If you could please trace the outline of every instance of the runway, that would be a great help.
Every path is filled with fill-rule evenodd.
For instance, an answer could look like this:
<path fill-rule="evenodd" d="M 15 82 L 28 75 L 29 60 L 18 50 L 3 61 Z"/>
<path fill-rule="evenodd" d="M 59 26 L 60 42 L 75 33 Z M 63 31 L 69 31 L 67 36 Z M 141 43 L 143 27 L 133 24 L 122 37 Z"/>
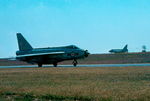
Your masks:
<path fill-rule="evenodd" d="M 150 66 L 150 64 L 82 64 L 80 65 L 80 64 L 76 66 L 78 67 L 130 67 L 131 66 L 133 67 L 142 66 L 140 67 L 145 66 Z M 38 66 L 36 65 L 23 65 L 19 66 L 0 66 L 0 68 L 38 68 Z M 66 68 L 76 68 L 72 65 L 58 65 L 58 67 Z M 57 67 L 53 67 L 53 65 L 43 65 L 44 68 L 57 68 Z"/>

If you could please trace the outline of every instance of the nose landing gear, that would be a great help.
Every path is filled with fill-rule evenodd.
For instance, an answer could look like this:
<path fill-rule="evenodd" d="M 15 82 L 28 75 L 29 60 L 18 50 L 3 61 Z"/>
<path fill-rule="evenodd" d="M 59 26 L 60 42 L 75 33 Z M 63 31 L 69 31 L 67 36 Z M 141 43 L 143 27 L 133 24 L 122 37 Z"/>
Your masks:
<path fill-rule="evenodd" d="M 78 63 L 76 59 L 74 59 L 72 64 L 73 64 L 74 67 L 76 67 Z"/>
<path fill-rule="evenodd" d="M 57 63 L 53 63 L 53 66 L 56 67 L 57 67 Z"/>

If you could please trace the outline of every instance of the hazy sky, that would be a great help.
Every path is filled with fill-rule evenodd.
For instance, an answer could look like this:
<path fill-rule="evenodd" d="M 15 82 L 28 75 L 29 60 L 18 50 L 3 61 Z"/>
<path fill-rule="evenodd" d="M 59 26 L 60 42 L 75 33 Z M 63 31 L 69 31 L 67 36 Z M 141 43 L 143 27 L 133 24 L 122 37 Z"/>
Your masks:
<path fill-rule="evenodd" d="M 88 49 L 90 53 L 107 53 L 109 49 L 116 48 L 122 48 L 125 44 L 129 44 L 129 52 L 137 52 L 142 50 L 142 45 L 146 45 L 149 52 L 150 50 L 150 0 L 0 0 L 0 57 L 6 57 L 15 56 L 15 52 L 18 48 L 16 37 L 16 32 L 21 32 L 25 37 L 29 41 L 33 47 L 41 47 L 62 46 L 74 44 L 84 49 Z"/>

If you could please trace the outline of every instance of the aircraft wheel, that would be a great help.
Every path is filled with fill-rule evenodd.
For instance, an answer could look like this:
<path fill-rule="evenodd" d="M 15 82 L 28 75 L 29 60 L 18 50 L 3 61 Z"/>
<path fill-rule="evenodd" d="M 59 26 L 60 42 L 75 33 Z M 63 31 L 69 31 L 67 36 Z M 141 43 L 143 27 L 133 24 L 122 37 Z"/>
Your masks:
<path fill-rule="evenodd" d="M 76 67 L 78 63 L 77 60 L 74 60 L 73 62 L 73 66 Z"/>
<path fill-rule="evenodd" d="M 78 65 L 75 63 L 72 65 L 75 67 Z"/>
<path fill-rule="evenodd" d="M 57 63 L 53 63 L 53 66 L 56 67 L 57 67 Z"/>
<path fill-rule="evenodd" d="M 40 63 L 38 63 L 38 67 L 42 67 L 42 64 Z"/>

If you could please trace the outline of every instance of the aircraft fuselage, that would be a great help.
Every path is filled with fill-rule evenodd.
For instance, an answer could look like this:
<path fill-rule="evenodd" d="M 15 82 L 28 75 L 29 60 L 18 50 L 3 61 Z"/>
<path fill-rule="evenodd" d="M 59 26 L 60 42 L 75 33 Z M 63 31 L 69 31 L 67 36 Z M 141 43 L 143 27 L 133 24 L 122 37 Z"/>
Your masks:
<path fill-rule="evenodd" d="M 78 59 L 87 57 L 89 53 L 85 50 L 79 48 L 73 45 L 69 45 L 71 46 L 60 47 L 50 48 L 37 48 L 27 51 L 17 51 L 16 53 L 17 57 L 15 57 L 19 60 L 24 61 L 31 63 L 32 63 L 35 64 L 33 63 L 49 64 L 57 63 L 65 60 L 76 60 Z M 53 54 L 50 53 L 57 53 L 53 55 Z M 36 54 L 40 55 L 38 56 L 38 58 Z M 59 53 L 63 53 L 64 54 L 59 54 Z M 31 54 L 32 56 L 32 57 L 30 56 Z M 47 55 L 48 54 L 50 55 Z"/>

